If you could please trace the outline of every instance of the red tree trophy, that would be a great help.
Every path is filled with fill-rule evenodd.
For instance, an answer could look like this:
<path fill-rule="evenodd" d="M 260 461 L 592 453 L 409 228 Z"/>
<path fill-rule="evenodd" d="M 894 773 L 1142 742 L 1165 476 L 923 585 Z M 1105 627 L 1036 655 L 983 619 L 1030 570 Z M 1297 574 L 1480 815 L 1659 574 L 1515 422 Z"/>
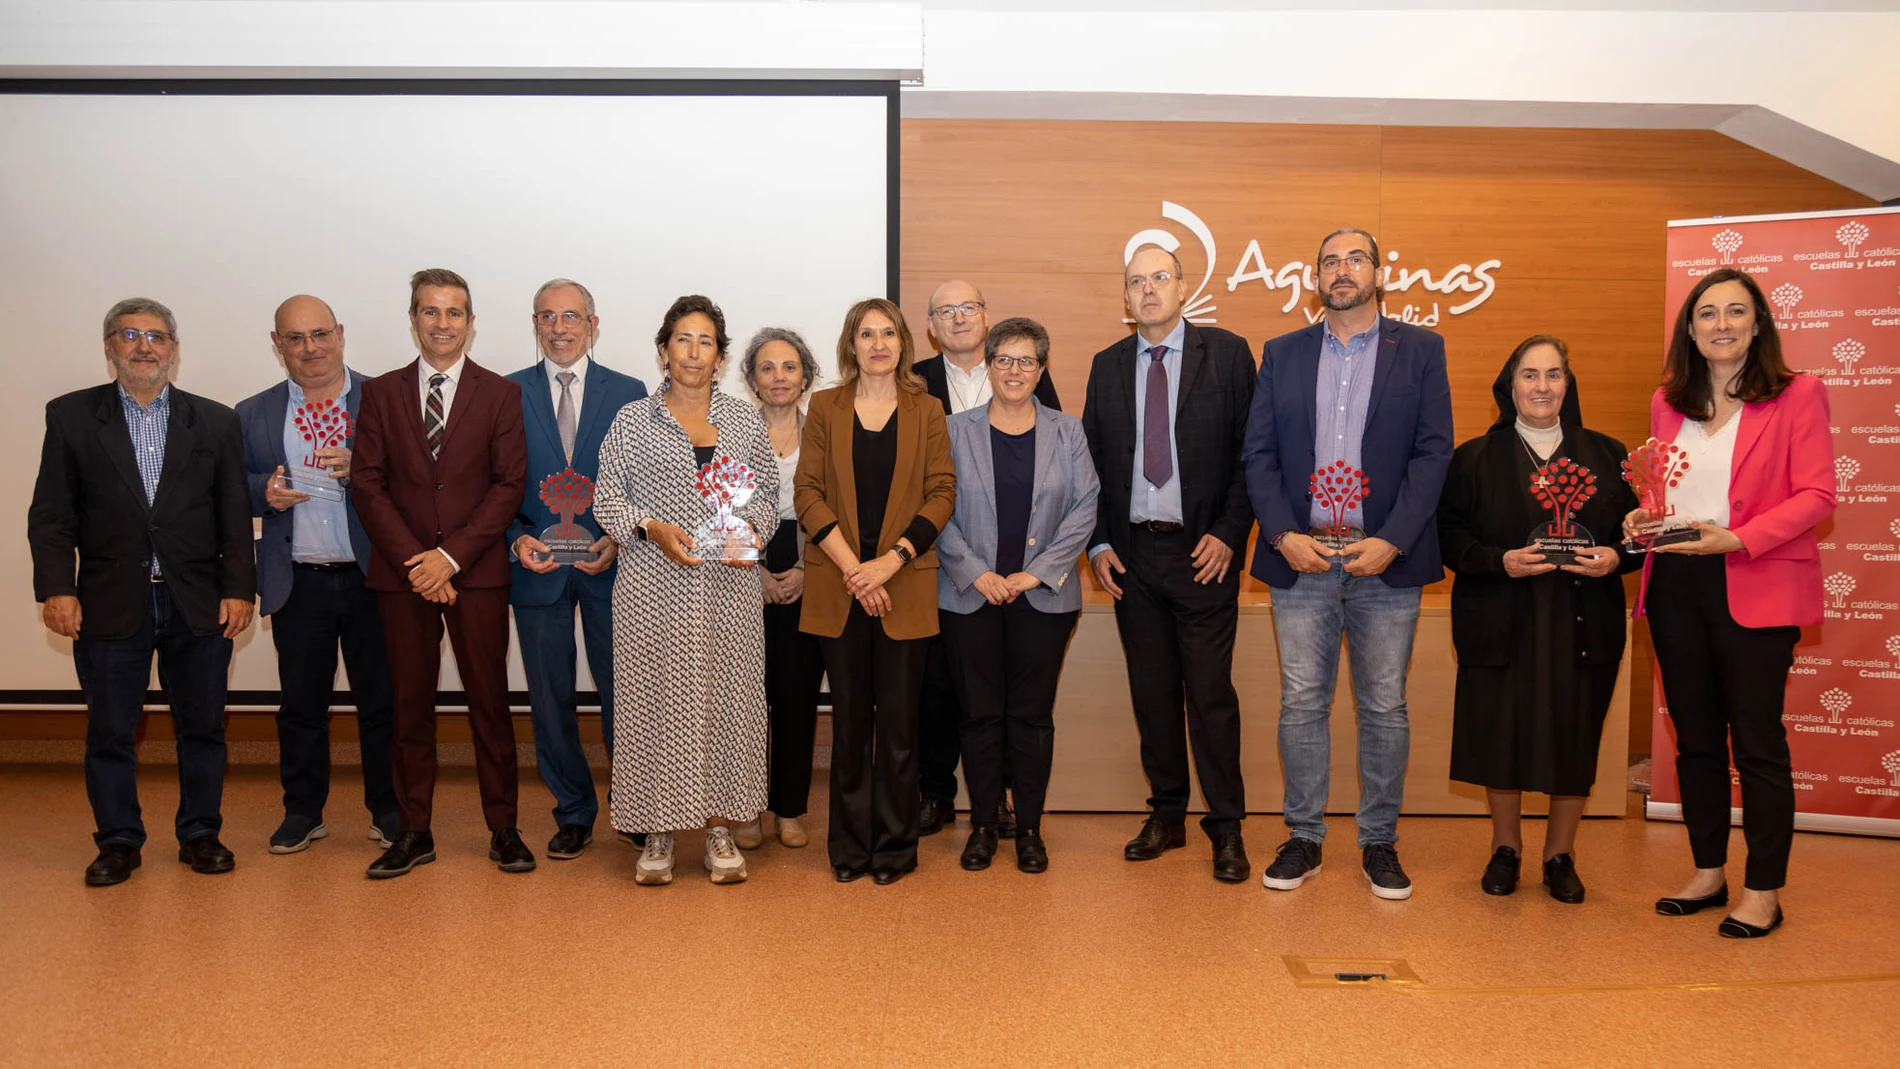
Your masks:
<path fill-rule="evenodd" d="M 538 536 L 549 552 L 535 554 L 542 561 L 552 560 L 560 564 L 571 564 L 583 561 L 594 562 L 600 555 L 591 548 L 597 538 L 591 531 L 575 522 L 576 518 L 590 509 L 594 498 L 594 484 L 588 477 L 576 472 L 570 467 L 544 478 L 539 485 L 539 498 L 561 521 L 544 529 Z"/>
<path fill-rule="evenodd" d="M 1624 548 L 1630 552 L 1645 552 L 1657 546 L 1699 540 L 1701 534 L 1693 528 L 1668 523 L 1676 511 L 1668 502 L 1668 491 L 1678 485 L 1690 466 L 1688 459 L 1680 448 L 1652 437 L 1631 452 L 1621 466 L 1625 480 L 1637 494 L 1644 519 L 1636 525 L 1637 535 L 1624 541 Z"/>
<path fill-rule="evenodd" d="M 757 489 L 753 474 L 746 465 L 728 456 L 718 456 L 702 467 L 697 476 L 696 487 L 701 497 L 713 509 L 712 513 L 693 533 L 695 555 L 704 560 L 755 561 L 760 557 L 757 537 L 751 525 L 732 510 L 747 504 Z"/>
<path fill-rule="evenodd" d="M 1336 550 L 1361 539 L 1364 535 L 1353 530 L 1345 521 L 1349 510 L 1362 502 L 1369 492 L 1369 479 L 1364 471 L 1349 466 L 1343 459 L 1314 471 L 1309 480 L 1309 490 L 1314 500 L 1328 511 L 1329 520 L 1323 532 L 1315 537 L 1324 546 Z"/>
<path fill-rule="evenodd" d="M 316 449 L 344 447 L 353 434 L 354 422 L 346 407 L 335 400 L 306 401 L 292 412 L 293 424 L 301 439 L 310 444 L 312 452 L 304 457 L 294 470 L 276 481 L 279 488 L 330 501 L 343 501 L 344 489 L 325 462 L 314 455 Z"/>
<path fill-rule="evenodd" d="M 1575 563 L 1577 551 L 1596 546 L 1590 532 L 1573 518 L 1576 510 L 1596 494 L 1596 475 L 1567 457 L 1557 457 L 1532 472 L 1529 488 L 1532 496 L 1543 508 L 1552 512 L 1552 519 L 1531 529 L 1527 544 L 1538 548 L 1548 564 L 1561 565 Z"/>

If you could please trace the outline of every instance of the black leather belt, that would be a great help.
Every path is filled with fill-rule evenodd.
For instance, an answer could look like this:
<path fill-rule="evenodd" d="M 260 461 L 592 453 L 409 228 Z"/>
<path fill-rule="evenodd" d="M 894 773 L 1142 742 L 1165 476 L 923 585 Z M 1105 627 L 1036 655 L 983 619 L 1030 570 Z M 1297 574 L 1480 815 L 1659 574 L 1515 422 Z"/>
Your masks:
<path fill-rule="evenodd" d="M 336 572 L 358 568 L 357 563 L 353 561 L 341 562 L 314 563 L 302 562 L 293 562 L 293 568 L 321 572 Z"/>
<path fill-rule="evenodd" d="M 1170 521 L 1149 520 L 1135 522 L 1134 526 L 1148 531 L 1152 533 L 1163 534 L 1180 533 L 1184 528 L 1183 524 Z"/>

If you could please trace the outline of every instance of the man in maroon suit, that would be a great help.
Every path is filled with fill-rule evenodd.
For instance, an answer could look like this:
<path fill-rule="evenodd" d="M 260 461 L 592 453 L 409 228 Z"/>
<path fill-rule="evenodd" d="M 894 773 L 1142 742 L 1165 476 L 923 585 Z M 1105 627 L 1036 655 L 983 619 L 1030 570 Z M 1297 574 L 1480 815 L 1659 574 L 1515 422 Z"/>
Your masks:
<path fill-rule="evenodd" d="M 394 780 L 403 825 L 386 852 L 367 871 L 372 879 L 398 876 L 435 859 L 431 822 L 436 763 L 436 695 L 443 627 L 447 629 L 466 694 L 484 814 L 492 835 L 489 857 L 505 872 L 526 872 L 536 865 L 516 826 L 518 776 L 506 674 L 510 565 L 502 536 L 523 500 L 526 455 L 519 387 L 466 358 L 474 318 L 467 283 L 447 269 L 426 269 L 413 275 L 410 314 L 419 360 L 364 383 L 354 459 L 354 503 L 374 549 L 367 581 L 381 607 L 395 699 Z"/>

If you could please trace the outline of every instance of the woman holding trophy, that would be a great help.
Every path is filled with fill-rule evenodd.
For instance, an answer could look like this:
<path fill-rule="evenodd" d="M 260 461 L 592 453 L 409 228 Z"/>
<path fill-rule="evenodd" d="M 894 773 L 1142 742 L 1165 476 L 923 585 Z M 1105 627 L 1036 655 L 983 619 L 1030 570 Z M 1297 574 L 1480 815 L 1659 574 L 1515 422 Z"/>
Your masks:
<path fill-rule="evenodd" d="M 849 310 L 836 349 L 841 386 L 817 393 L 809 404 L 796 473 L 795 505 L 800 524 L 809 533 L 800 630 L 821 640 L 832 698 L 833 753 L 830 776 L 829 857 L 839 882 L 852 882 L 869 872 L 879 885 L 892 883 L 916 868 L 919 821 L 918 706 L 928 638 L 938 632 L 937 556 L 931 547 L 953 511 L 956 482 L 943 411 L 912 370 L 915 346 L 899 307 L 886 299 L 866 299 Z"/>
<path fill-rule="evenodd" d="M 1550 795 L 1549 818 L 1543 850 L 1543 881 L 1553 899 L 1580 904 L 1585 892 L 1574 863 L 1575 837 L 1596 770 L 1604 721 L 1615 689 L 1625 640 L 1624 590 L 1619 576 L 1641 562 L 1596 541 L 1597 533 L 1610 536 L 1637 499 L 1617 475 L 1626 451 L 1621 442 L 1582 426 L 1579 398 L 1563 341 L 1540 334 L 1518 344 L 1492 387 L 1500 413 L 1488 432 L 1461 445 L 1453 457 L 1436 516 L 1446 565 L 1458 575 L 1452 591 L 1453 642 L 1458 656 L 1450 777 L 1485 787 L 1492 820 L 1492 855 L 1479 884 L 1488 895 L 1509 895 L 1516 888 L 1522 852 L 1521 799 L 1526 789 Z"/>
<path fill-rule="evenodd" d="M 752 820 L 767 802 L 767 709 L 764 681 L 763 600 L 756 567 L 762 532 L 776 527 L 777 470 L 766 426 L 754 406 L 719 390 L 718 377 L 730 345 L 722 312 L 707 297 L 692 295 L 675 300 L 655 338 L 663 381 L 654 395 L 621 408 L 603 444 L 595 510 L 602 528 L 622 546 L 613 599 L 616 745 L 613 756 L 612 823 L 618 830 L 647 836 L 635 875 L 641 885 L 672 882 L 675 831 L 703 828 L 713 819 L 736 823 Z M 728 826 L 707 827 L 702 863 L 715 884 L 744 881 L 747 869 Z"/>
<path fill-rule="evenodd" d="M 1740 781 L 1747 860 L 1743 896 L 1717 930 L 1731 939 L 1766 936 L 1783 921 L 1777 893 L 1785 881 L 1794 828 L 1795 796 L 1782 707 L 1800 627 L 1823 621 L 1822 571 L 1815 529 L 1835 507 L 1835 471 L 1826 388 L 1818 378 L 1788 369 L 1769 306 L 1756 283 L 1741 270 L 1720 269 L 1699 280 L 1675 319 L 1662 385 L 1651 399 L 1650 441 L 1631 458 L 1632 472 L 1653 485 L 1644 502 L 1624 520 L 1625 536 L 1651 545 L 1635 612 L 1648 617 L 1677 747 L 1676 769 L 1696 872 L 1682 888 L 1656 902 L 1657 912 L 1678 917 L 1729 903 L 1726 865 L 1731 813 L 1730 752 Z M 1681 528 L 1692 537 L 1682 540 L 1660 528 Z"/>

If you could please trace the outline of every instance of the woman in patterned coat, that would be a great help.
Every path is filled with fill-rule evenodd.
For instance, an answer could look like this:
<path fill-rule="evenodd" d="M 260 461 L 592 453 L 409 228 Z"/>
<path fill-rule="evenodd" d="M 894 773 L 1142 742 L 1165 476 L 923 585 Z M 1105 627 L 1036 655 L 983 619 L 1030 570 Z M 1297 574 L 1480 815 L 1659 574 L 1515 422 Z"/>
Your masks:
<path fill-rule="evenodd" d="M 610 821 L 620 831 L 647 836 L 635 881 L 660 885 L 673 880 L 674 831 L 699 829 L 715 819 L 735 823 L 752 819 L 766 804 L 768 781 L 768 715 L 765 689 L 761 586 L 752 561 L 721 561 L 710 546 L 695 547 L 692 533 L 714 513 L 698 489 L 702 470 L 735 461 L 750 469 L 754 492 L 732 510 L 756 535 L 777 525 L 777 468 L 768 433 L 756 408 L 716 385 L 730 344 L 722 312 L 708 298 L 692 294 L 674 301 L 655 340 L 664 380 L 656 394 L 620 409 L 603 444 L 595 510 L 600 525 L 622 546 L 613 599 L 616 743 Z M 727 825 L 707 828 L 703 864 L 714 883 L 743 882 L 747 870 Z"/>

